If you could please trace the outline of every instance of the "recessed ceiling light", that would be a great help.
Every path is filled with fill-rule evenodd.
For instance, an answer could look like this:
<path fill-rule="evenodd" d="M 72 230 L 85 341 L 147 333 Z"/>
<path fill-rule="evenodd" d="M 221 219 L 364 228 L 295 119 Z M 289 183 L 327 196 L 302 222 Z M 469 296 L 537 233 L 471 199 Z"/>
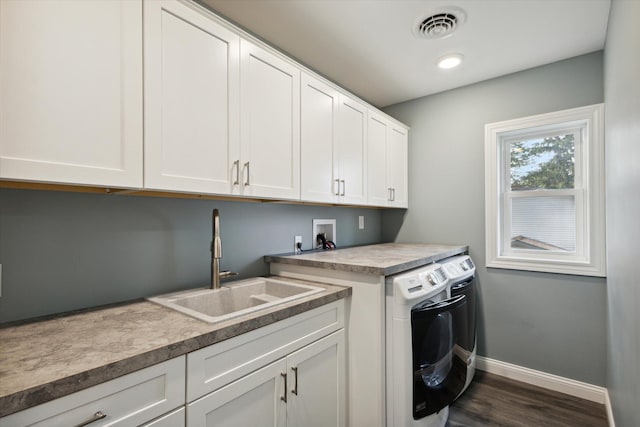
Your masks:
<path fill-rule="evenodd" d="M 454 68 L 460 65 L 464 56 L 456 52 L 451 54 L 448 54 L 438 59 L 437 62 L 438 67 L 442 69 L 449 69 Z"/>

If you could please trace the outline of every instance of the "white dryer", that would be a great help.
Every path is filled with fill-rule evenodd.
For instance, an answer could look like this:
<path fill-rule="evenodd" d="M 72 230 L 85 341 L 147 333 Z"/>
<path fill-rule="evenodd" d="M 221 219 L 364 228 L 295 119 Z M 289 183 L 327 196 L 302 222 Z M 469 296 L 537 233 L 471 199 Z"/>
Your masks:
<path fill-rule="evenodd" d="M 386 279 L 386 392 L 387 426 L 400 427 L 443 427 L 448 419 L 448 406 L 463 390 L 466 374 L 466 363 L 457 355 L 459 327 L 466 323 L 466 297 L 462 295 L 450 297 L 449 281 L 441 264 L 432 264 Z"/>
<path fill-rule="evenodd" d="M 467 300 L 466 310 L 466 326 L 460 327 L 460 346 L 457 350 L 462 358 L 466 361 L 467 369 L 465 384 L 463 389 L 460 394 L 464 392 L 471 382 L 474 376 L 476 367 L 476 349 L 477 333 L 476 308 L 475 266 L 471 258 L 467 255 L 459 255 L 439 261 L 443 268 L 449 280 L 450 296 L 465 295 Z"/>

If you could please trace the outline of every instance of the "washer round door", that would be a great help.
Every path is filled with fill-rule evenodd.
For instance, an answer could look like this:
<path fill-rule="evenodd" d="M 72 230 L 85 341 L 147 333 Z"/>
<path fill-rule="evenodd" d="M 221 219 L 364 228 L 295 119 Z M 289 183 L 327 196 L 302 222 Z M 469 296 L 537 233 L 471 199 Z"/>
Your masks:
<path fill-rule="evenodd" d="M 467 299 L 465 295 L 458 295 L 439 302 L 427 300 L 420 303 L 413 307 L 411 313 L 412 337 L 413 405 L 413 416 L 416 420 L 437 412 L 450 404 L 462 390 L 465 383 L 467 367 L 464 352 L 460 345 L 463 333 L 467 325 Z"/>

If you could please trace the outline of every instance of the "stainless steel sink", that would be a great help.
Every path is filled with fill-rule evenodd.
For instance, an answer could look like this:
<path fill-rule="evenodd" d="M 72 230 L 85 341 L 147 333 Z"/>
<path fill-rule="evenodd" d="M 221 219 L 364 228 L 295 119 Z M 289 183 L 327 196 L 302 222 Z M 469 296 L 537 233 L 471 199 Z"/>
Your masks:
<path fill-rule="evenodd" d="M 162 295 L 150 298 L 148 300 L 191 316 L 209 323 L 219 322 L 301 298 L 323 291 L 323 288 L 297 283 L 292 283 L 270 278 L 259 277 L 230 283 L 218 289 L 198 289 Z"/>

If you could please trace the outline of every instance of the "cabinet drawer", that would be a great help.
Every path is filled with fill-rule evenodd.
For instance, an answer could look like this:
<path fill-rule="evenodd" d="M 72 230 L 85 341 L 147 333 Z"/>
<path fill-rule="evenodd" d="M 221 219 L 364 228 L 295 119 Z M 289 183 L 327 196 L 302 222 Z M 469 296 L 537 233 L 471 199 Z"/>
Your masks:
<path fill-rule="evenodd" d="M 170 411 L 185 403 L 185 356 L 181 356 L 104 383 L 43 404 L 0 419 L 0 427 L 30 426 L 63 427 L 75 426 L 92 420 L 99 411 L 106 416 L 91 423 L 89 427 L 122 426 L 139 425 Z"/>
<path fill-rule="evenodd" d="M 340 300 L 272 324 L 208 347 L 196 351 L 187 355 L 187 401 L 192 401 L 233 381 L 339 329 L 344 327 L 344 300 Z"/>

